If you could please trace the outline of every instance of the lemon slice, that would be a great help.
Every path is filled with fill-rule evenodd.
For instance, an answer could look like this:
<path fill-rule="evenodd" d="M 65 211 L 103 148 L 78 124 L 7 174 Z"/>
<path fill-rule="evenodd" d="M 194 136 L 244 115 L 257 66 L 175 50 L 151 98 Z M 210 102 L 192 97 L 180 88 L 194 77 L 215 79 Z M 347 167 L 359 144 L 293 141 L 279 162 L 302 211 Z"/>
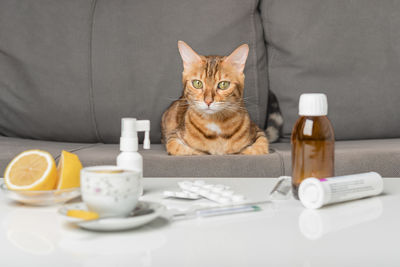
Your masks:
<path fill-rule="evenodd" d="M 48 152 L 39 150 L 27 150 L 16 156 L 7 166 L 4 174 L 5 182 L 8 188 L 12 190 L 30 191 L 37 190 L 49 190 L 53 189 L 57 181 L 57 173 L 54 159 Z"/>
<path fill-rule="evenodd" d="M 57 167 L 58 177 L 58 181 L 56 189 L 63 189 L 79 187 L 80 185 L 80 172 L 82 168 L 82 165 L 77 155 L 63 150 L 59 163 Z"/>
<path fill-rule="evenodd" d="M 67 212 L 67 216 L 73 217 L 85 220 L 94 220 L 99 218 L 99 215 L 95 212 L 83 210 L 68 210 Z"/>

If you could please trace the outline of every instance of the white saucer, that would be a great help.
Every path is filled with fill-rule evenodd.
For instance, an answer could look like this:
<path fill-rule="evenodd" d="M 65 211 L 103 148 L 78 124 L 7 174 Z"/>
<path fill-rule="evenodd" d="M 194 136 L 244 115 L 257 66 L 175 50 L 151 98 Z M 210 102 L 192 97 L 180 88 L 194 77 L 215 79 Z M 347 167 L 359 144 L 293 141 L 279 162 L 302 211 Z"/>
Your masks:
<path fill-rule="evenodd" d="M 165 208 L 163 205 L 157 203 L 144 201 L 139 201 L 137 206 L 134 211 L 134 215 L 128 217 L 122 218 L 107 218 L 99 219 L 91 221 L 87 221 L 82 219 L 71 217 L 66 215 L 68 210 L 73 209 L 88 210 L 86 204 L 82 202 L 65 205 L 61 207 L 58 211 L 61 216 L 67 221 L 77 225 L 84 229 L 100 231 L 117 231 L 131 229 L 144 225 L 150 222 L 161 215 L 164 212 Z"/>

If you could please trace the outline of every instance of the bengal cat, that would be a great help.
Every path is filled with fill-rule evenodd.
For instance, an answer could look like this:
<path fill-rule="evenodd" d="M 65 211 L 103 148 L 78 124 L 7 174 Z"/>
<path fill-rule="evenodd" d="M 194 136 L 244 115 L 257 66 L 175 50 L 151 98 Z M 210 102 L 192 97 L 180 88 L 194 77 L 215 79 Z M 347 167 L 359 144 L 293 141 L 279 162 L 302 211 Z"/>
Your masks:
<path fill-rule="evenodd" d="M 166 145 L 167 152 L 171 155 L 197 155 L 210 154 L 214 155 L 233 154 L 267 154 L 269 146 L 265 133 L 251 120 L 245 107 L 243 98 L 244 82 L 245 78 L 243 72 L 249 49 L 247 44 L 241 45 L 228 56 L 203 56 L 198 54 L 183 41 L 179 41 L 178 46 L 183 62 L 183 92 L 181 97 L 172 103 L 162 116 L 162 127 L 163 141 Z"/>

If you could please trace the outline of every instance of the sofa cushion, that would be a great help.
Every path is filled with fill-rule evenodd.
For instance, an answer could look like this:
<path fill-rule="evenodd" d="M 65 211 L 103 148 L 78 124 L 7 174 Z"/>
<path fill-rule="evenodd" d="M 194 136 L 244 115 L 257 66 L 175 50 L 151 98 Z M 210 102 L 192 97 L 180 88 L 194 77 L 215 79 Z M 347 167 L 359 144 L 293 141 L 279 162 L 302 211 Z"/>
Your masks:
<path fill-rule="evenodd" d="M 282 162 L 280 157 L 276 152 L 269 155 L 255 156 L 233 155 L 221 156 L 171 156 L 167 155 L 164 145 L 156 144 L 151 146 L 151 150 L 144 150 L 140 151 L 144 160 L 144 176 L 147 177 L 276 177 L 283 173 Z M 21 139 L 4 137 L 0 137 L 0 146 L 2 149 L 0 152 L 0 177 L 1 177 L 8 162 L 19 153 L 28 149 L 40 149 L 49 151 L 52 155 L 58 159 L 63 149 L 76 153 L 82 161 L 83 166 L 102 165 L 115 165 L 117 157 L 119 153 L 119 145 L 113 144 L 73 144 L 42 141 Z"/>
<path fill-rule="evenodd" d="M 222 0 L 217 2 L 212 0 L 199 1 L 195 0 L 101 1 L 78 0 L 64 1 L 23 1 L 5 0 L 0 3 L 0 134 L 7 136 L 18 136 L 35 139 L 64 141 L 118 143 L 120 134 L 120 119 L 127 116 L 151 120 L 151 142 L 160 142 L 160 122 L 162 113 L 182 92 L 181 76 L 182 64 L 177 47 L 177 40 L 186 40 L 199 54 L 228 54 L 242 43 L 249 43 L 250 51 L 245 71 L 246 77 L 245 95 L 247 107 L 253 120 L 260 126 L 264 127 L 267 101 L 266 53 L 260 16 L 257 7 L 258 1 Z"/>
<path fill-rule="evenodd" d="M 90 0 L 23 1 L 5 0 L 0 2 L 0 135 L 50 140 L 57 140 L 87 142 L 95 142 L 97 138 L 94 128 L 94 120 L 91 113 L 90 96 L 90 70 L 89 53 L 91 16 L 92 8 Z"/>
<path fill-rule="evenodd" d="M 144 162 L 144 177 L 278 177 L 283 171 L 280 156 L 276 153 L 272 153 L 268 155 L 253 156 L 237 155 L 213 156 L 215 155 L 195 156 L 173 156 L 167 155 L 164 145 L 156 144 L 151 146 L 151 150 L 141 150 Z M 85 165 L 104 164 L 115 164 L 115 160 L 119 152 L 117 145 L 111 144 L 100 144 L 90 148 L 77 151 L 77 153 Z"/>
<path fill-rule="evenodd" d="M 150 150 L 140 150 L 144 160 L 144 177 L 277 177 L 281 175 L 291 175 L 291 156 L 289 143 L 277 143 L 272 145 L 271 154 L 267 155 L 253 156 L 236 155 L 218 156 L 168 156 L 164 146 L 159 144 L 152 145 Z M 371 171 L 376 171 L 386 177 L 400 177 L 400 139 L 388 139 L 384 140 L 342 141 L 336 142 L 335 161 L 335 175 L 340 175 Z M 58 160 L 62 149 L 77 153 L 84 166 L 101 165 L 115 165 L 116 158 L 119 153 L 119 147 L 115 144 L 84 144 L 51 142 L 4 137 L 0 137 L 0 178 L 3 173 L 8 162 L 19 153 L 28 149 L 41 149 L 49 151 Z"/>
<path fill-rule="evenodd" d="M 400 89 L 400 35 L 398 31 L 400 24 L 400 1 L 387 1 L 365 0 L 340 1 L 300 0 L 276 1 L 262 0 L 260 7 L 268 48 L 270 89 L 277 95 L 284 118 L 284 135 L 289 136 L 298 114 L 298 101 L 301 93 L 314 92 L 327 93 L 329 105 L 329 117 L 332 121 L 337 139 L 388 138 L 400 138 Z"/>

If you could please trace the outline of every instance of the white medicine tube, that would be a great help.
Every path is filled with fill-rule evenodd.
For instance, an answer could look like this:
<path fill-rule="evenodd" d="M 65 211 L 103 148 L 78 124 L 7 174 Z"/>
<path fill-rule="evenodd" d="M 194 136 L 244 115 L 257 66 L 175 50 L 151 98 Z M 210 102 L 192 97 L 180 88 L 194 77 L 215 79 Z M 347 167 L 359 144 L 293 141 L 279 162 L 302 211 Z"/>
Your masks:
<path fill-rule="evenodd" d="M 377 172 L 370 172 L 365 173 L 321 179 L 313 178 L 308 178 L 303 181 L 302 182 L 299 188 L 299 199 L 306 208 L 317 209 L 328 204 L 363 198 L 365 197 L 377 195 L 381 194 L 383 190 L 383 179 Z"/>

